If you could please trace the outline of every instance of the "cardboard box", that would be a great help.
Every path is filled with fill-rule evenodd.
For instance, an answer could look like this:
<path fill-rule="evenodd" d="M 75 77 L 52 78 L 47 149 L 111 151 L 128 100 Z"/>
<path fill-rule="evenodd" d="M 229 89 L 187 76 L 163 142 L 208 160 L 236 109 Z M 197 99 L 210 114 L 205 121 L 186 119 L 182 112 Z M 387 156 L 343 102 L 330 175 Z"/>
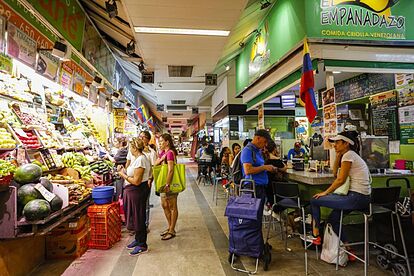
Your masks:
<path fill-rule="evenodd" d="M 78 235 L 70 235 L 71 239 L 67 239 L 68 235 L 60 236 L 60 239 L 52 236 L 47 237 L 46 242 L 46 255 L 47 259 L 70 259 L 77 258 L 81 256 L 86 252 L 88 248 L 88 244 L 90 237 L 90 232 L 88 228 L 85 228 L 83 232 Z M 77 237 L 74 240 L 73 237 Z"/>
<path fill-rule="evenodd" d="M 89 228 L 89 217 L 85 214 L 80 217 L 71 219 L 61 224 L 57 227 L 52 230 L 52 235 L 62 235 L 64 231 L 65 232 L 70 232 L 70 234 L 75 235 L 81 232 L 86 228 Z"/>

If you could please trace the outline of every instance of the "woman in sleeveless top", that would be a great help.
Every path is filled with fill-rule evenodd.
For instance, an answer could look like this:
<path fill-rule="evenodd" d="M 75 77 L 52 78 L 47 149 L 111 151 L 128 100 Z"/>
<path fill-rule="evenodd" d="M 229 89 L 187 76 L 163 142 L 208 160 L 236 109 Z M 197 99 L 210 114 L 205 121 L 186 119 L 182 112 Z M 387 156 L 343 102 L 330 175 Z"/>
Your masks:
<path fill-rule="evenodd" d="M 178 213 L 177 198 L 178 194 L 170 192 L 170 187 L 174 172 L 174 165 L 176 162 L 176 158 L 177 152 L 174 145 L 171 135 L 167 134 L 163 134 L 159 139 L 160 154 L 158 160 L 156 161 L 156 165 L 163 164 L 168 164 L 168 172 L 164 191 L 160 194 L 161 198 L 161 204 L 166 218 L 168 223 L 168 228 L 161 233 L 162 240 L 168 240 L 174 238 L 176 234 L 175 228 L 178 217 Z"/>

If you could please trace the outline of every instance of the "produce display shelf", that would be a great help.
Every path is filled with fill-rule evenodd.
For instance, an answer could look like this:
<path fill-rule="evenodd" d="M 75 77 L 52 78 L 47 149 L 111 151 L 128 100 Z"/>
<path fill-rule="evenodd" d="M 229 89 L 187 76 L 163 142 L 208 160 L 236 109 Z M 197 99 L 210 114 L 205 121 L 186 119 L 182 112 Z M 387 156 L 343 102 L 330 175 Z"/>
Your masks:
<path fill-rule="evenodd" d="M 18 222 L 18 226 L 29 225 L 42 225 L 47 223 L 57 217 L 74 209 L 78 209 L 79 207 L 84 205 L 87 201 L 91 199 L 91 197 L 89 194 L 83 201 L 76 205 L 70 205 L 65 208 L 62 209 L 53 213 L 46 218 L 42 220 L 32 221 L 26 221 L 26 220 L 23 216 Z"/>
<path fill-rule="evenodd" d="M 37 105 L 38 106 L 42 106 L 42 104 L 34 102 L 30 102 L 25 100 L 19 99 L 17 99 L 11 96 L 3 94 L 0 93 L 0 98 L 3 98 L 7 100 L 13 101 L 17 101 L 29 104 Z"/>
<path fill-rule="evenodd" d="M 4 151 L 2 152 L 7 151 L 12 151 L 16 149 L 18 147 L 13 147 L 15 148 L 0 148 L 0 152 L 1 152 Z"/>
<path fill-rule="evenodd" d="M 42 172 L 43 175 L 48 175 L 48 174 L 56 172 L 61 170 L 65 168 L 63 167 L 57 167 L 59 168 L 52 169 L 45 171 Z"/>
<path fill-rule="evenodd" d="M 19 228 L 26 227 L 31 227 L 31 231 L 27 232 L 22 231 L 18 233 L 17 237 L 25 237 L 37 235 L 44 235 L 52 230 L 64 222 L 80 213 L 81 212 L 93 203 L 91 196 L 90 195 L 83 200 L 83 201 L 76 205 L 71 205 L 67 207 L 52 214 L 46 218 L 42 220 L 34 221 L 29 221 L 31 222 L 26 221 L 24 217 L 19 221 L 17 225 Z"/>

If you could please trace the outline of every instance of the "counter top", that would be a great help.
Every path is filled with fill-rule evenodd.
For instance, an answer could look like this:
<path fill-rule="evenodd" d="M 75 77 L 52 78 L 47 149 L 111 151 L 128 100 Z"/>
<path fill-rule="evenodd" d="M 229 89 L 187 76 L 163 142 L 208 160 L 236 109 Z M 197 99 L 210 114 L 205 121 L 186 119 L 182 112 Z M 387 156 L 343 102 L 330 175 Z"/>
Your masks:
<path fill-rule="evenodd" d="M 332 173 L 320 173 L 305 171 L 296 171 L 292 169 L 287 169 L 287 173 L 290 180 L 310 185 L 324 185 L 331 184 L 335 179 Z M 385 177 L 403 177 L 414 176 L 414 173 L 408 173 L 403 174 L 397 173 L 376 173 L 370 175 L 374 178 Z"/>

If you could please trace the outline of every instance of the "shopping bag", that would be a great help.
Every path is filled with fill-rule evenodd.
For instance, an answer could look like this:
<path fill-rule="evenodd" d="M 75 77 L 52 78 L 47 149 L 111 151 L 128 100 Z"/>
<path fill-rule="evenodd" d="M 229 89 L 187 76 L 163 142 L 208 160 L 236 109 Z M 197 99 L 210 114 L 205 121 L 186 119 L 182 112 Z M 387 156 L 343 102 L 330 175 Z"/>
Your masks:
<path fill-rule="evenodd" d="M 175 193 L 179 193 L 185 190 L 186 186 L 185 168 L 184 164 L 174 164 L 174 172 L 172 181 L 170 185 L 170 192 Z M 164 192 L 167 179 L 168 171 L 168 167 L 167 163 L 162 165 L 154 166 L 153 168 L 153 172 L 155 187 L 156 192 L 160 193 Z"/>
<path fill-rule="evenodd" d="M 331 264 L 336 264 L 337 259 L 338 247 L 338 237 L 334 231 L 331 225 L 332 224 L 327 224 L 326 228 L 325 229 L 323 242 L 321 256 L 321 260 Z M 347 254 L 343 251 L 340 251 L 339 261 L 339 265 L 342 266 L 346 266 L 347 262 L 348 262 L 348 258 Z M 341 245 L 343 244 L 341 240 Z"/>

